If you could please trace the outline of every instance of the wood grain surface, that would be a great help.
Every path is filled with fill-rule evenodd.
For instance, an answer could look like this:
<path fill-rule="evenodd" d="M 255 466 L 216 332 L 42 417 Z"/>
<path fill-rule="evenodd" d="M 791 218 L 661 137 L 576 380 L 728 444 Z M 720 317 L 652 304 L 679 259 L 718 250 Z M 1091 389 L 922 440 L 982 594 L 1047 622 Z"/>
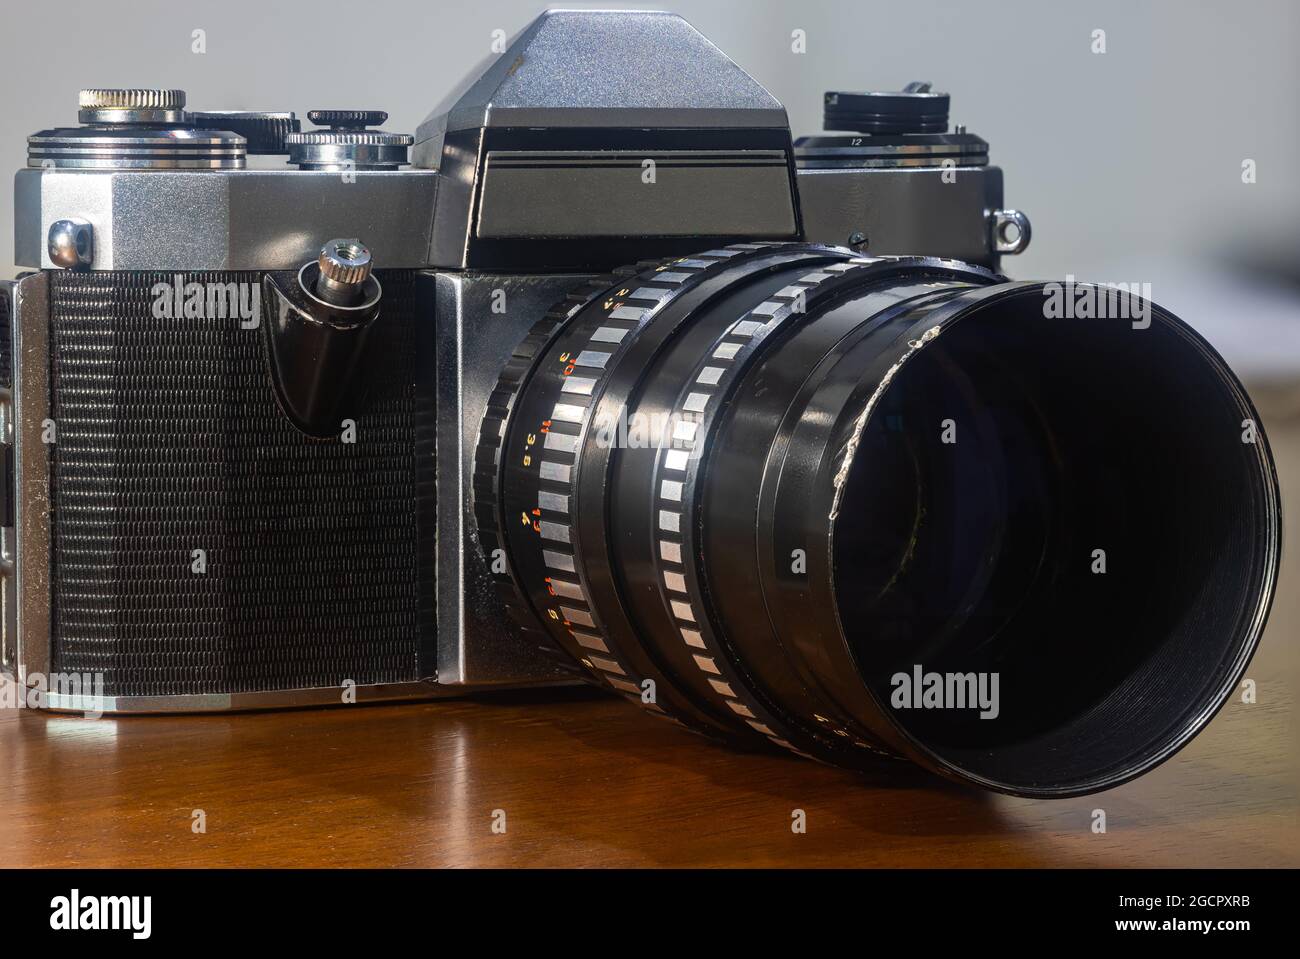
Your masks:
<path fill-rule="evenodd" d="M 952 787 L 902 764 L 879 782 L 792 757 L 740 753 L 713 745 L 617 701 L 586 691 L 512 694 L 474 700 L 240 715 L 86 720 L 19 710 L 0 711 L 0 866 L 698 866 L 1261 866 L 1300 865 L 1300 762 L 1293 696 L 1300 668 L 1295 635 L 1300 622 L 1300 572 L 1290 554 L 1264 644 L 1247 674 L 1258 683 L 1258 703 L 1230 702 L 1193 745 L 1142 779 L 1098 796 L 1051 802 L 1012 799 Z M 1289 503 L 1300 497 L 1300 423 L 1294 418 L 1269 426 Z M 1091 831 L 1095 809 L 1106 810 L 1107 832 Z M 806 813 L 806 834 L 790 829 L 795 809 Z M 192 831 L 194 810 L 204 810 L 206 833 Z M 1288 516 L 1288 540 L 1297 543 L 1297 510 Z M 496 809 L 505 813 L 505 834 L 492 832 Z"/>

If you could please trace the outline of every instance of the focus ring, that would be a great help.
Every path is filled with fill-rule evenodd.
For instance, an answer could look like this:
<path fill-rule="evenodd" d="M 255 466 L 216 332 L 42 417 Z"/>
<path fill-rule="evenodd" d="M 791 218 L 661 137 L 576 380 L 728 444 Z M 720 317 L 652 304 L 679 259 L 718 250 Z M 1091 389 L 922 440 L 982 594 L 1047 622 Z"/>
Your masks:
<path fill-rule="evenodd" d="M 803 749 L 791 742 L 790 725 L 757 694 L 714 634 L 699 597 L 699 578 L 693 559 L 694 492 L 701 453 L 721 402 L 737 376 L 764 341 L 789 319 L 806 311 L 809 298 L 815 296 L 822 285 L 860 270 L 865 260 L 850 260 L 814 268 L 731 323 L 681 392 L 669 420 L 674 423 L 675 448 L 658 451 L 654 487 L 656 491 L 655 514 L 659 540 L 655 553 L 659 593 L 694 663 L 719 701 L 758 733 L 781 747 L 803 755 Z M 831 734 L 853 739 L 847 729 L 829 723 Z M 874 745 L 858 743 L 874 750 Z"/>
<path fill-rule="evenodd" d="M 622 449 L 624 439 L 605 440 L 610 430 L 636 431 L 643 424 L 623 422 L 629 390 L 638 391 L 659 351 L 673 352 L 680 333 L 696 326 L 700 307 L 736 289 L 769 282 L 762 277 L 782 276 L 853 256 L 849 251 L 808 244 L 744 244 L 670 261 L 639 275 L 577 313 L 550 346 L 511 414 L 502 466 L 504 529 L 511 547 L 512 567 L 546 629 L 600 681 L 655 711 L 663 711 L 692 728 L 712 733 L 753 736 L 778 724 L 755 699 L 746 701 L 771 724 L 747 725 L 742 715 L 694 681 L 683 687 L 693 667 L 681 663 L 675 653 L 664 660 L 662 644 L 642 632 L 645 625 L 631 613 L 609 550 L 624 537 L 604 521 L 612 449 Z M 772 732 L 783 744 L 798 750 L 782 733 Z M 643 695 L 652 682 L 658 698 Z"/>
<path fill-rule="evenodd" d="M 568 299 L 558 307 L 557 328 L 537 350 L 527 372 L 537 374 L 539 358 L 573 341 L 573 345 L 558 354 L 567 371 L 563 385 L 576 391 L 560 394 L 571 402 L 548 402 L 537 423 L 519 423 L 517 399 L 526 384 L 521 382 L 511 393 L 506 420 L 502 420 L 501 445 L 506 443 L 512 430 L 524 441 L 519 453 L 523 467 L 535 471 L 530 500 L 537 504 L 519 512 L 503 510 L 499 523 L 502 530 L 529 522 L 540 542 L 540 553 L 548 597 L 542 604 L 529 600 L 532 611 L 596 680 L 642 705 L 654 705 L 643 701 L 645 676 L 606 644 L 598 613 L 590 601 L 578 571 L 579 565 L 568 508 L 573 498 L 573 476 L 580 465 L 575 454 L 582 422 L 576 406 L 590 396 L 613 353 L 633 339 L 632 333 L 671 298 L 671 293 L 712 262 L 700 261 L 698 265 L 650 281 L 631 267 L 591 284 L 575 305 Z M 511 578 L 518 576 L 518 563 L 532 559 L 513 550 L 510 565 Z M 612 331 L 634 318 L 639 326 L 621 330 L 616 340 Z M 600 305 L 596 318 L 588 315 L 588 308 Z M 497 476 L 504 468 L 498 455 Z M 611 294 L 597 305 L 601 293 Z M 520 344 L 526 354 L 530 345 Z"/>
<path fill-rule="evenodd" d="M 744 661 L 711 616 L 701 555 L 702 491 L 706 466 L 703 455 L 737 384 L 780 332 L 806 314 L 817 316 L 824 305 L 848 289 L 857 294 L 876 284 L 890 281 L 904 271 L 946 265 L 943 261 L 914 258 L 856 258 L 812 268 L 732 322 L 695 366 L 677 396 L 670 415 L 672 421 L 690 425 L 676 434 L 677 448 L 657 451 L 653 479 L 658 543 L 654 551 L 657 585 L 662 602 L 693 662 L 717 698 L 758 733 L 788 750 L 805 753 L 792 739 L 808 738 L 817 744 L 819 756 L 851 765 L 856 761 L 845 750 L 897 758 L 895 754 L 841 718 L 829 704 L 808 711 L 815 724 L 798 722 L 787 709 L 777 705 L 761 681 L 754 680 Z"/>
<path fill-rule="evenodd" d="M 516 390 L 501 443 L 510 444 L 508 452 L 499 458 L 499 475 L 503 476 L 501 528 L 509 541 L 511 574 L 532 586 L 523 588 L 536 615 L 559 644 L 583 664 L 595 679 L 656 712 L 662 712 L 647 680 L 658 690 L 660 685 L 653 672 L 638 667 L 645 657 L 634 649 L 631 658 L 607 641 L 600 614 L 586 590 L 571 509 L 581 464 L 578 453 L 589 422 L 590 402 L 639 331 L 697 280 L 747 253 L 765 250 L 772 244 L 746 244 L 636 271 L 624 271 L 624 281 L 604 288 L 608 295 L 566 312 L 569 317 L 534 367 L 530 384 Z M 699 730 L 703 720 L 686 710 L 672 711 L 674 717 Z M 484 452 L 479 469 L 491 469 L 493 453 Z M 519 394 L 528 397 L 521 409 Z"/>

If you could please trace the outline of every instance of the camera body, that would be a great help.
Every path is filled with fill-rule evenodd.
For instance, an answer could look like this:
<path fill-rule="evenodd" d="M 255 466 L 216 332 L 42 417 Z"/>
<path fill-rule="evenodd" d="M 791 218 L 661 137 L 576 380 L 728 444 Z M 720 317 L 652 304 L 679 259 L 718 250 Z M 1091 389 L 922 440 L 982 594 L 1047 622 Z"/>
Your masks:
<path fill-rule="evenodd" d="M 86 713 L 219 710 L 441 696 L 495 688 L 587 681 L 710 737 L 874 770 L 883 757 L 907 757 L 952 780 L 1027 797 L 1095 793 L 1142 774 L 1184 746 L 1231 696 L 1260 640 L 1278 577 L 1281 521 L 1276 468 L 1247 391 L 1217 353 L 1184 321 L 1126 288 L 1007 280 L 998 261 L 1029 243 L 1029 220 L 1002 204 L 1002 178 L 981 138 L 948 126 L 948 97 L 919 82 L 894 93 L 827 93 L 823 135 L 793 139 L 781 103 L 681 19 L 665 13 L 544 13 L 408 135 L 383 130 L 383 111 L 310 110 L 308 131 L 292 113 L 188 112 L 181 90 L 82 90 L 78 125 L 36 132 L 15 183 L 15 257 L 35 271 L 1 287 L 1 420 L 8 483 L 1 546 L 4 700 Z"/>
<path fill-rule="evenodd" d="M 407 137 L 376 129 L 384 116 L 344 110 L 312 113 L 319 129 L 303 132 L 293 114 L 186 113 L 177 91 L 86 91 L 80 126 L 36 133 L 15 184 L 15 258 L 33 271 L 4 286 L 0 315 L 9 326 L 3 425 L 10 469 L 4 550 L 4 665 L 49 708 L 117 712 L 236 709 L 446 695 L 487 688 L 571 682 L 582 677 L 572 658 L 516 611 L 496 538 L 489 476 L 510 397 L 501 388 L 540 324 L 560 319 L 653 260 L 669 285 L 674 262 L 719 261 L 762 243 L 820 243 L 874 256 L 919 254 L 998 269 L 999 257 L 1029 243 L 1028 220 L 1003 206 L 1002 179 L 977 136 L 947 130 L 947 98 L 919 88 L 892 95 L 828 95 L 827 116 L 844 135 L 794 141 L 783 106 L 681 18 L 658 12 L 546 12 Z M 321 248 L 340 236 L 362 240 L 329 263 Z M 640 687 L 610 675 L 614 687 L 638 696 Z M 352 300 L 330 299 L 352 282 Z"/>

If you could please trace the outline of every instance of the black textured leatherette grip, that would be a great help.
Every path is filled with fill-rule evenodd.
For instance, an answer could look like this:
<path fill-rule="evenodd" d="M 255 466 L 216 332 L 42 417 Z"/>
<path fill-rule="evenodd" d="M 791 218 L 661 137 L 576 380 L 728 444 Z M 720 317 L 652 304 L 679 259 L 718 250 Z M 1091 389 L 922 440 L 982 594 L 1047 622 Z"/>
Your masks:
<path fill-rule="evenodd" d="M 58 429 L 51 467 L 53 658 L 56 671 L 103 672 L 107 696 L 160 696 L 396 682 L 418 679 L 416 411 L 413 273 L 381 274 L 386 297 L 363 360 L 367 394 L 356 405 L 356 443 L 312 439 L 295 430 L 278 406 L 267 363 L 266 323 L 249 332 L 234 318 L 157 318 L 153 285 L 175 282 L 175 274 L 133 272 L 51 273 L 50 379 L 52 416 Z M 260 273 L 185 273 L 184 282 L 260 284 Z M 195 549 L 206 551 L 206 573 L 193 572 Z"/>

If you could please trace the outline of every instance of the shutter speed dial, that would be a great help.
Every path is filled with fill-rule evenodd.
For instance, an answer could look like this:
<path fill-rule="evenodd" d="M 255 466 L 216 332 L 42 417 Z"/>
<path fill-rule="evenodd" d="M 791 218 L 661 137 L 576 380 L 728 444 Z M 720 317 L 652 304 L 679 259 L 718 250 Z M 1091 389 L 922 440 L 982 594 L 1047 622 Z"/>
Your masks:
<path fill-rule="evenodd" d="M 381 125 L 389 116 L 383 111 L 349 110 L 313 110 L 308 112 L 308 119 L 324 129 L 289 134 L 286 139 L 290 162 L 297 164 L 300 169 L 319 170 L 393 170 L 408 163 L 408 150 L 414 141 L 412 135 L 392 133 L 371 128 Z"/>

